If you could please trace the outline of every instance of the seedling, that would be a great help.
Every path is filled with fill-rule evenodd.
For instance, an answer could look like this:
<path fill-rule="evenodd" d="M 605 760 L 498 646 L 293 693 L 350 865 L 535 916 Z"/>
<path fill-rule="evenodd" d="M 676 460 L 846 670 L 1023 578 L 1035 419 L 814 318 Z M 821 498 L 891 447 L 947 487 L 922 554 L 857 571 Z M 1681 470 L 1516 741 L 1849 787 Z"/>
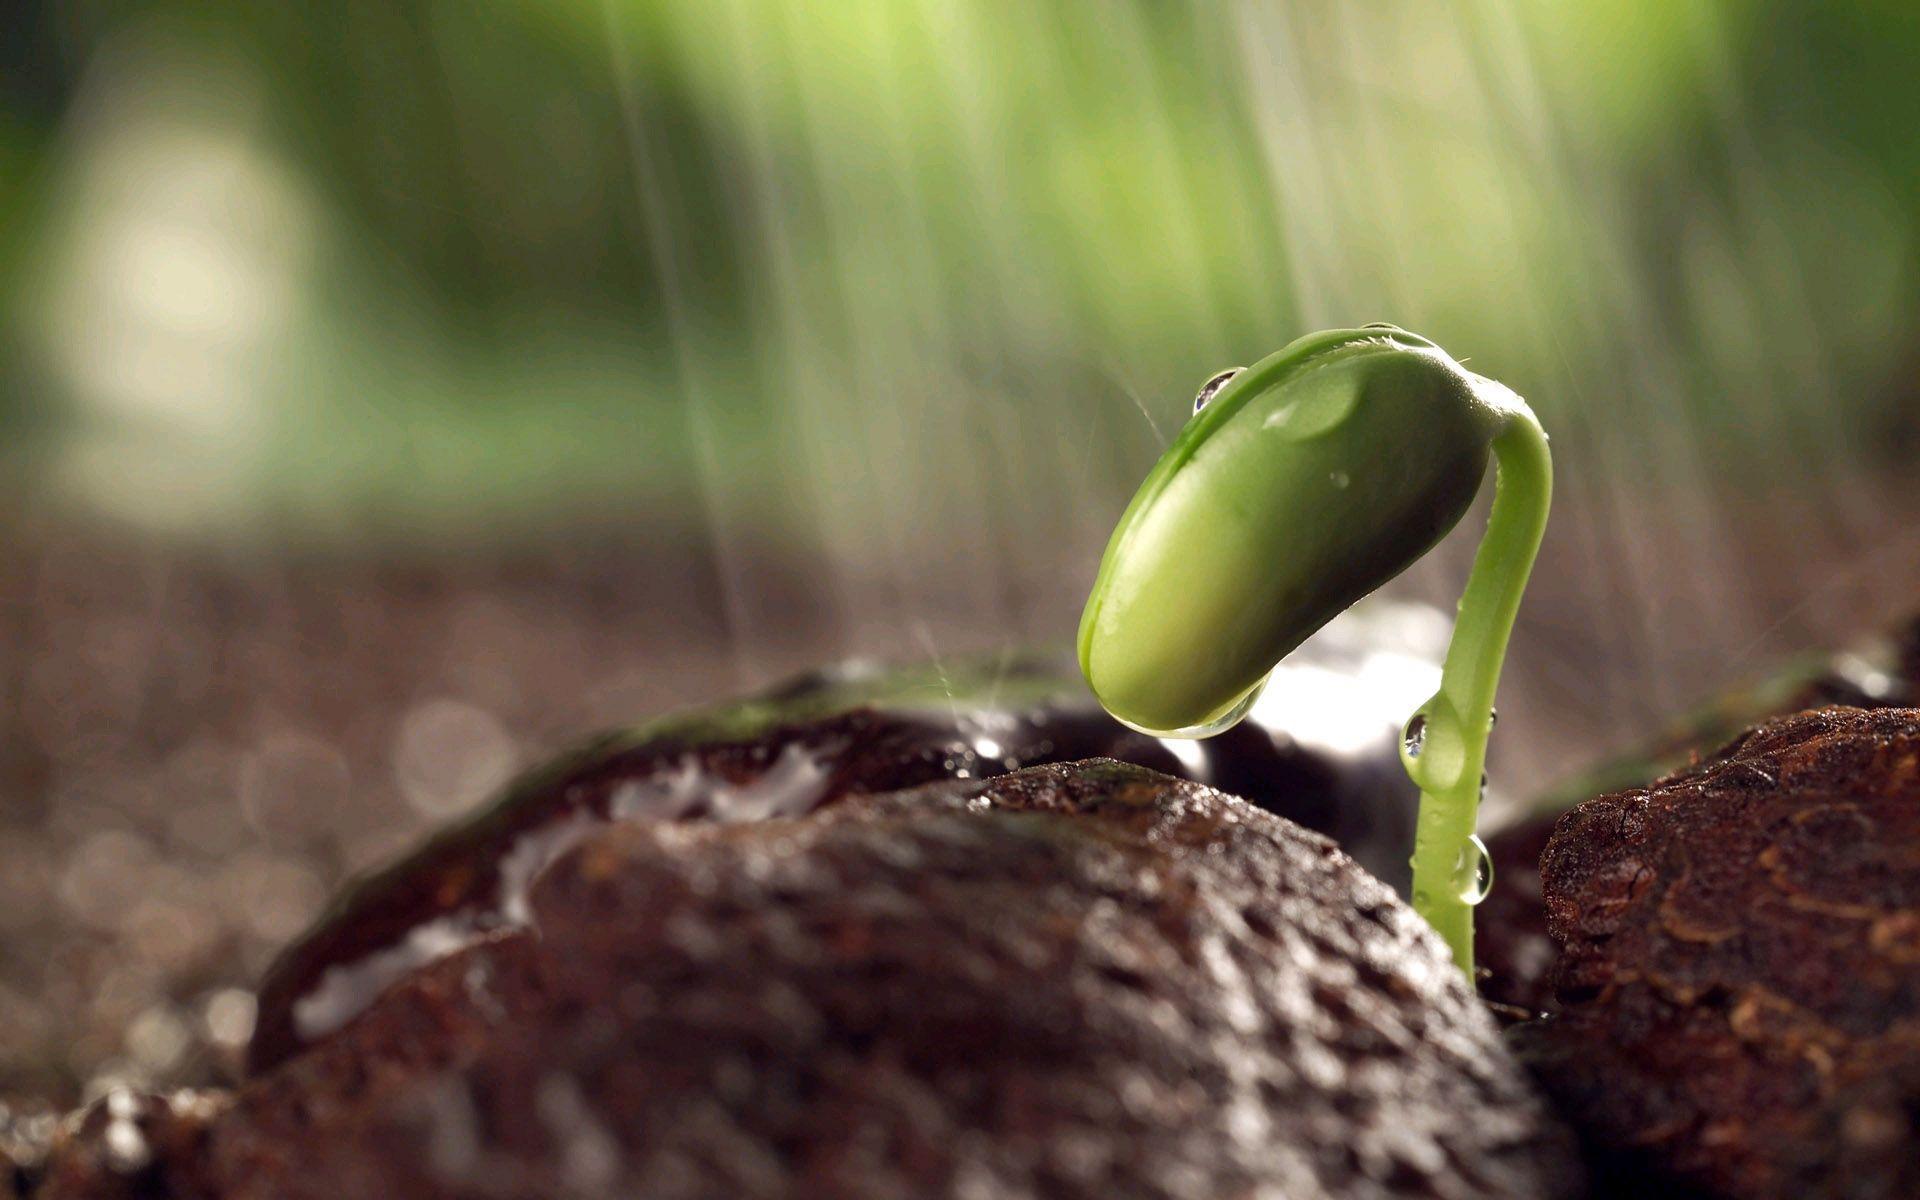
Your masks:
<path fill-rule="evenodd" d="M 1472 973 L 1473 911 L 1490 886 L 1491 867 L 1475 831 L 1495 690 L 1511 630 L 1546 523 L 1552 485 L 1547 438 L 1527 404 L 1507 387 L 1468 371 L 1433 343 L 1389 324 L 1305 336 L 1252 367 L 1214 376 L 1196 398 L 1194 415 L 1142 484 L 1110 539 L 1079 627 L 1079 664 L 1097 698 L 1117 719 L 1158 737 L 1205 737 L 1231 726 L 1249 710 L 1276 663 L 1334 616 L 1411 565 L 1455 526 L 1475 498 L 1491 456 L 1499 472 L 1489 522 L 1462 596 L 1438 691 L 1407 722 L 1401 762 L 1421 793 L 1413 856 L 1413 905 L 1443 937 L 1463 971 Z"/>

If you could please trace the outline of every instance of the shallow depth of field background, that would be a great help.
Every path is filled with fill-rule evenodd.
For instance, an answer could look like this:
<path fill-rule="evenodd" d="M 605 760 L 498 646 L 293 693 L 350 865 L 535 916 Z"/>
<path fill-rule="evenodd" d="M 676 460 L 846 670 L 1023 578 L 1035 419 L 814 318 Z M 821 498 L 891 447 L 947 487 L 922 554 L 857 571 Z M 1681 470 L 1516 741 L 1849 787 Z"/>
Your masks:
<path fill-rule="evenodd" d="M 583 730 L 733 693 L 840 654 L 935 658 L 1066 639 L 1110 524 L 1207 377 L 1316 328 L 1387 319 L 1424 333 L 1529 397 L 1554 435 L 1557 512 L 1509 667 L 1495 766 L 1509 795 L 1540 789 L 1724 684 L 1891 621 L 1920 595 L 1920 86 L 1920 8 L 1907 1 L 1697 3 L 1693 0 L 1010 4 L 938 0 L 517 0 L 321 5 L 21 1 L 0 14 L 0 1091 L 66 1098 L 109 1080 L 218 1080 L 251 1024 L 249 981 L 340 883 Z M 1450 605 L 1472 538 L 1456 538 L 1391 590 Z"/>

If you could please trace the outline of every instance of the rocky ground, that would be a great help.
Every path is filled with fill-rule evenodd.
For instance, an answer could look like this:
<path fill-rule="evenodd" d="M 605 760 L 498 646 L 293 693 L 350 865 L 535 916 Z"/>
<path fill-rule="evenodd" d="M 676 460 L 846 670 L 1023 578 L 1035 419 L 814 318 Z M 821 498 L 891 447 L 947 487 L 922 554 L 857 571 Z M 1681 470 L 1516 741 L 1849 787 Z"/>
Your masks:
<path fill-rule="evenodd" d="M 0 520 L 0 811 L 0 1103 L 70 1105 L 113 1084 L 207 1086 L 234 1081 L 255 1020 L 254 989 L 272 959 L 353 875 L 389 859 L 436 826 L 472 810 L 516 774 L 599 729 L 745 692 L 755 682 L 836 658 L 851 644 L 902 660 L 937 658 L 920 696 L 942 706 L 959 666 L 938 651 L 945 640 L 1004 649 L 987 657 L 992 675 L 1018 665 L 1006 630 L 972 630 L 951 614 L 940 630 L 849 629 L 802 586 L 766 600 L 786 622 L 759 632 L 750 662 L 732 654 L 721 589 L 697 549 L 601 543 L 473 556 L 415 548 L 390 560 L 179 548 L 104 527 Z M 1387 739 L 1399 695 L 1365 706 L 1355 727 L 1344 702 L 1315 712 L 1327 744 L 1304 756 L 1275 728 L 1213 742 L 1198 761 L 1227 790 L 1258 796 L 1281 780 L 1317 781 L 1318 811 L 1293 814 L 1334 832 L 1391 877 L 1411 811 L 1409 794 L 1382 826 L 1348 793 L 1405 794 Z M 1438 660 L 1433 621 L 1360 637 L 1366 647 L 1385 641 L 1396 671 Z M 1188 769 L 1156 742 L 1129 756 L 1164 771 Z M 1112 739 L 1084 743 L 1084 754 L 1114 752 Z M 1333 825 L 1346 812 L 1362 813 L 1360 824 Z M 1350 673 L 1359 659 L 1320 664 Z"/>
<path fill-rule="evenodd" d="M 1583 1139 L 1601 1195 L 1910 1196 L 1920 1131 L 1913 814 L 1920 629 L 1792 666 L 1755 691 L 1730 696 L 1563 794 L 1559 804 L 1491 839 L 1499 886 L 1481 915 L 1485 997 L 1513 1028 L 1504 1044 L 1388 890 L 1292 822 L 1321 830 L 1392 879 L 1412 802 L 1394 755 L 1394 717 L 1374 701 L 1297 737 L 1267 716 L 1201 747 L 1161 744 L 1061 700 L 1052 666 L 1012 653 L 918 673 L 826 672 L 769 697 L 619 735 L 553 759 L 580 731 L 742 690 L 715 594 L 699 575 L 665 578 L 623 553 L 282 565 L 6 526 L 0 608 L 10 657 L 0 684 L 0 1158 L 35 1195 L 580 1194 L 641 1185 L 660 1196 L 886 1188 L 1164 1195 L 1280 1190 L 1303 1196 L 1577 1195 L 1583 1186 L 1561 1118 Z M 348 875 L 418 849 L 342 899 L 304 936 Z M 494 809 L 476 807 L 531 762 L 551 762 Z M 1753 722 L 1834 702 L 1851 706 L 1783 720 L 1717 749 Z M 1331 678 L 1372 669 L 1343 660 L 1306 664 Z M 861 984 L 856 968 L 898 959 L 899 971 Z M 711 1118 L 661 1138 L 690 1104 Z M 820 659 L 820 641 L 797 638 L 794 662 Z"/>
<path fill-rule="evenodd" d="M 1695 766 L 1654 784 L 1594 798 L 1560 820 L 1539 863 L 1550 931 L 1559 954 L 1549 977 L 1558 1010 L 1551 1019 L 1516 1030 L 1517 1044 L 1622 1190 L 1653 1180 L 1696 1186 L 1707 1196 L 1891 1198 L 1920 1195 L 1920 709 L 1825 708 L 1771 721 Z"/>
<path fill-rule="evenodd" d="M 429 827 L 474 805 L 519 770 L 590 728 L 739 690 L 711 580 L 695 568 L 666 577 L 621 546 L 470 560 L 454 553 L 412 553 L 402 563 L 308 557 L 295 565 L 263 553 L 174 549 L 101 528 L 0 524 L 0 853 L 0 1099 L 36 1096 L 64 1104 L 113 1081 L 210 1083 L 229 1078 L 252 1028 L 252 985 L 277 949 L 312 920 L 346 876 L 390 856 Z"/>
<path fill-rule="evenodd" d="M 230 1096 L 201 1106 L 114 1096 L 60 1145 L 36 1192 L 40 1197 L 557 1196 L 1133 1196 L 1157 1198 L 1275 1194 L 1310 1200 L 1476 1196 L 1544 1200 L 1585 1194 L 1578 1154 L 1423 921 L 1326 839 L 1223 793 L 1108 759 L 1023 769 L 985 781 L 952 779 L 892 793 L 792 800 L 793 781 L 772 755 L 741 770 L 736 788 L 779 781 L 774 812 L 671 821 L 600 819 L 559 824 L 500 920 L 405 944 L 406 970 Z M 645 796 L 674 770 L 637 760 L 623 774 Z M 400 886 L 444 877 L 430 852 L 399 868 Z M 335 921 L 383 923 L 382 906 L 354 905 Z M 528 859 L 523 841 L 499 857 L 504 868 Z M 303 994 L 326 994 L 324 971 Z"/>

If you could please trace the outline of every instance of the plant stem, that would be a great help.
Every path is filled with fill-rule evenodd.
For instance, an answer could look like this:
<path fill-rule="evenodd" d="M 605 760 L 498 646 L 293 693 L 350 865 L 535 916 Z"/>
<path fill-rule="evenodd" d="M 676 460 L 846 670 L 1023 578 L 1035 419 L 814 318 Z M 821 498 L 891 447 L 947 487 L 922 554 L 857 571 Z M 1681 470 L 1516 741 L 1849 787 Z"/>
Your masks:
<path fill-rule="evenodd" d="M 1532 413 L 1520 405 L 1492 444 L 1497 464 L 1496 489 L 1487 530 L 1475 556 L 1445 660 L 1439 692 L 1420 711 L 1426 722 L 1423 747 L 1405 759 L 1410 777 L 1422 789 L 1413 857 L 1413 905 L 1444 938 L 1460 968 L 1473 978 L 1473 903 L 1466 899 L 1457 873 L 1464 858 L 1467 871 L 1477 870 L 1477 855 L 1467 849 L 1475 828 L 1494 699 L 1506 647 L 1547 520 L 1552 474 L 1546 436 Z"/>

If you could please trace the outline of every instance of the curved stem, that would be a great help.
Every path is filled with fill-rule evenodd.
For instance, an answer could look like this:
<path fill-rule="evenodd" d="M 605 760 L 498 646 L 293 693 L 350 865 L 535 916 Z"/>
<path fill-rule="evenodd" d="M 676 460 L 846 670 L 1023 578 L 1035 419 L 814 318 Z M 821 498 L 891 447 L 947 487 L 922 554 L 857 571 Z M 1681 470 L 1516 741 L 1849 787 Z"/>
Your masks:
<path fill-rule="evenodd" d="M 1413 858 L 1413 904 L 1446 941 L 1458 965 L 1473 977 L 1473 903 L 1465 898 L 1460 871 L 1478 872 L 1478 850 L 1468 846 L 1475 829 L 1495 693 L 1508 640 L 1545 527 L 1551 495 L 1551 467 L 1546 436 L 1531 412 L 1520 406 L 1493 443 L 1497 464 L 1496 492 L 1486 533 L 1475 555 L 1444 664 L 1440 691 L 1420 710 L 1425 722 L 1423 744 L 1404 761 L 1421 794 Z"/>

